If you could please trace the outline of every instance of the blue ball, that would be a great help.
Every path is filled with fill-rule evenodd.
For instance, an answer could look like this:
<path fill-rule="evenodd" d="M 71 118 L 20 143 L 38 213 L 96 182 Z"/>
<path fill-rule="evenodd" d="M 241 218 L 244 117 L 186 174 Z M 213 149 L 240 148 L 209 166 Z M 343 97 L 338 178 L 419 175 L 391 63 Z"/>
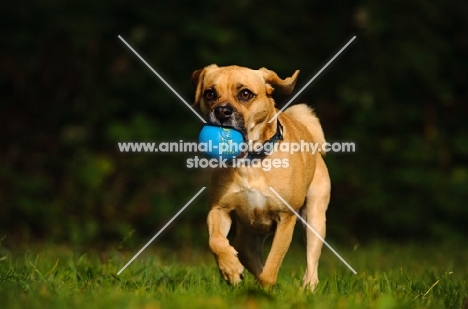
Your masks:
<path fill-rule="evenodd" d="M 200 148 L 206 156 L 213 158 L 218 158 L 231 160 L 237 156 L 241 151 L 242 145 L 244 141 L 241 132 L 229 127 L 223 127 L 211 125 L 205 125 L 200 132 L 199 137 Z"/>

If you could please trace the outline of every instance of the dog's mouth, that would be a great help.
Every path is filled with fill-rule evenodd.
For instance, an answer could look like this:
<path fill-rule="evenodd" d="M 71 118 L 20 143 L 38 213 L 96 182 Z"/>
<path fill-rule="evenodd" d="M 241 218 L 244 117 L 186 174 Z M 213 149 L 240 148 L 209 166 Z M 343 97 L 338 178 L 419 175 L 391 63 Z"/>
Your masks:
<path fill-rule="evenodd" d="M 255 158 L 262 158 L 269 154 L 263 150 L 262 151 L 265 142 L 271 143 L 275 143 L 277 140 L 282 139 L 282 127 L 279 123 L 279 127 L 280 132 L 275 134 L 269 141 L 253 140 L 249 140 L 248 135 L 248 130 L 246 126 L 245 121 L 241 113 L 239 113 L 236 109 L 229 105 L 219 105 L 212 109 L 206 116 L 207 122 L 212 125 L 232 128 L 240 132 L 242 135 L 244 144 L 248 147 L 243 146 L 241 152 L 236 157 L 236 159 Z"/>
<path fill-rule="evenodd" d="M 248 151 L 242 151 L 235 157 L 238 161 L 239 160 L 247 158 L 248 154 L 249 154 Z"/>
<path fill-rule="evenodd" d="M 237 112 L 233 112 L 229 118 L 225 119 L 221 119 L 215 115 L 215 111 L 211 111 L 206 118 L 208 123 L 212 125 L 220 126 L 225 127 L 229 127 L 238 131 L 242 134 L 244 144 L 248 144 L 248 135 L 247 130 L 244 123 L 244 120 L 241 114 Z M 248 155 L 248 149 L 240 152 L 236 157 L 236 159 L 245 159 Z"/>

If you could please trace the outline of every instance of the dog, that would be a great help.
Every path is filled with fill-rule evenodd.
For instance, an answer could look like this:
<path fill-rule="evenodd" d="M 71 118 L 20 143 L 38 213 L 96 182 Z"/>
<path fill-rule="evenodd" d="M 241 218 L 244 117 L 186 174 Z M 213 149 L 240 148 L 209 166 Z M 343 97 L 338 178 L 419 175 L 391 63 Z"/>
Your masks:
<path fill-rule="evenodd" d="M 210 209 L 207 218 L 209 237 L 209 246 L 215 258 L 221 275 L 228 282 L 235 285 L 242 281 L 245 267 L 263 287 L 276 285 L 278 273 L 284 257 L 290 246 L 297 217 L 272 191 L 271 186 L 296 212 L 300 212 L 308 224 L 325 239 L 326 229 L 326 212 L 330 197 L 330 178 L 323 158 L 324 152 L 303 151 L 294 153 L 283 151 L 275 151 L 270 153 L 250 151 L 241 153 L 239 159 L 278 160 L 289 163 L 287 167 L 283 166 L 267 170 L 251 165 L 214 169 L 211 178 L 209 198 Z M 256 70 L 238 66 L 219 67 L 214 64 L 193 72 L 191 80 L 195 88 L 195 102 L 193 106 L 201 111 L 207 122 L 214 125 L 231 127 L 241 132 L 246 142 L 255 142 L 275 144 L 310 142 L 321 145 L 325 143 L 324 133 L 318 119 L 313 110 L 303 103 L 288 108 L 275 119 L 269 122 L 278 112 L 271 94 L 276 89 L 286 94 L 292 93 L 299 74 L 298 70 L 290 77 L 282 79 L 273 71 L 263 68 Z M 307 265 L 302 285 L 313 290 L 318 283 L 317 270 L 323 242 L 310 230 L 306 228 L 307 256 Z M 266 236 L 273 234 L 271 249 L 265 261 L 263 261 L 263 246 Z M 231 245 L 227 237 L 234 219 L 236 224 L 236 235 Z"/>

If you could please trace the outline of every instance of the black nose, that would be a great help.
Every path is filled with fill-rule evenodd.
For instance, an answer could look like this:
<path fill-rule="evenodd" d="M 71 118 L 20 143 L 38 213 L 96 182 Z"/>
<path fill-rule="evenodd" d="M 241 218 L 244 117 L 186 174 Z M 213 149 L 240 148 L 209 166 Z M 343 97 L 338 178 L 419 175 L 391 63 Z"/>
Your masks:
<path fill-rule="evenodd" d="M 214 111 L 216 118 L 217 118 L 222 121 L 223 120 L 225 120 L 231 117 L 233 113 L 233 109 L 231 106 L 227 105 L 223 105 L 221 106 L 217 106 Z"/>

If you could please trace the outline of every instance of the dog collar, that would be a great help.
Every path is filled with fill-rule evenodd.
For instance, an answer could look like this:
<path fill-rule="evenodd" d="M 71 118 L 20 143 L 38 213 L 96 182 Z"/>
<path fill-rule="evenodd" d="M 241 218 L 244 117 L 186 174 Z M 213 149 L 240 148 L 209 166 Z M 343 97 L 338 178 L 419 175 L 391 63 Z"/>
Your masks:
<path fill-rule="evenodd" d="M 247 154 L 246 159 L 250 160 L 255 159 L 262 159 L 272 152 L 271 151 L 266 151 L 265 149 L 267 145 L 270 146 L 266 149 L 272 149 L 273 145 L 277 142 L 281 140 L 283 140 L 283 127 L 280 122 L 281 121 L 277 120 L 277 128 L 276 132 L 273 137 L 263 143 L 260 151 L 256 152 L 257 151 L 249 151 Z"/>

